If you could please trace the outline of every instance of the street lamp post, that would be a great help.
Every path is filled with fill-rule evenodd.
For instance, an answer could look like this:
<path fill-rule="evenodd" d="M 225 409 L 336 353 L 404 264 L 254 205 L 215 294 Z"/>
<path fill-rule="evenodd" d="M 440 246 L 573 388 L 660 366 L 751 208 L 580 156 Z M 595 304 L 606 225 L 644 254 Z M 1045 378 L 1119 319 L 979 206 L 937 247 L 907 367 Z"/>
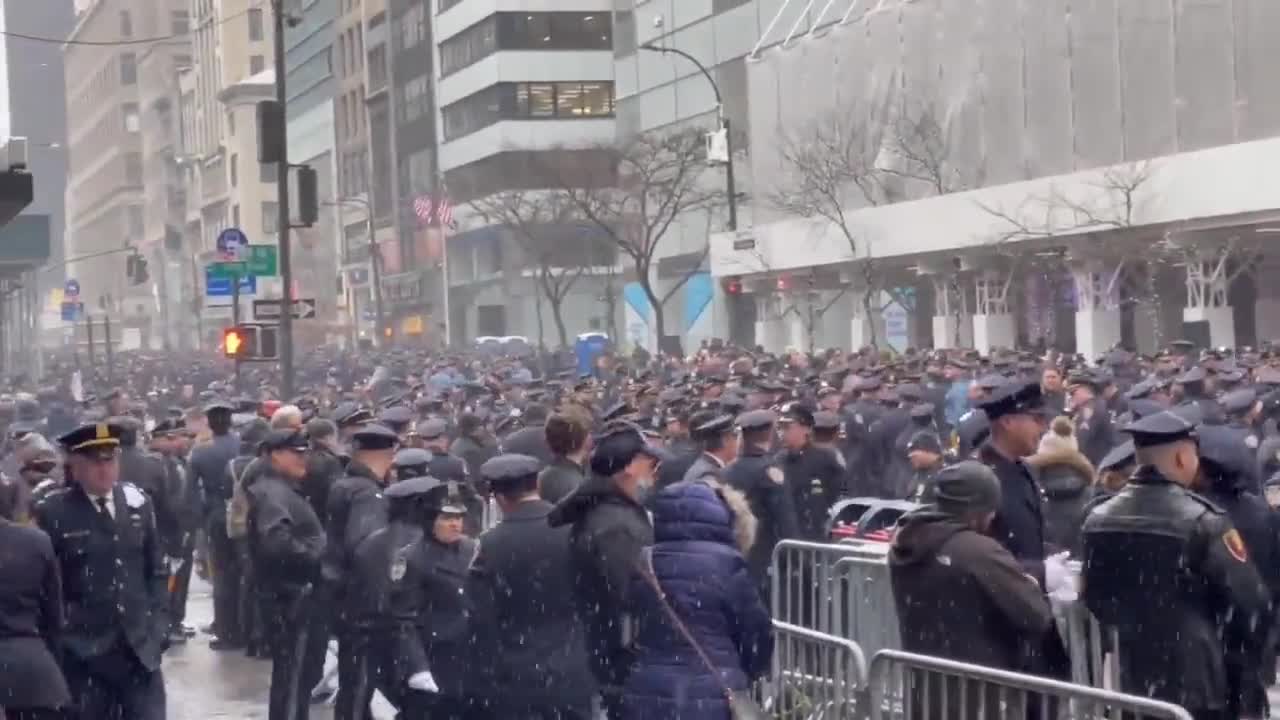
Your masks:
<path fill-rule="evenodd" d="M 381 255 L 376 240 L 372 205 L 368 199 L 356 197 L 343 197 L 329 204 L 335 205 L 348 204 L 361 205 L 365 210 L 367 221 L 368 243 L 369 248 L 375 310 L 375 345 L 382 348 L 384 344 L 384 308 L 381 284 Z"/>
<path fill-rule="evenodd" d="M 708 81 L 714 91 L 719 129 L 724 132 L 727 158 L 726 169 L 726 190 L 728 198 L 728 230 L 733 231 L 737 230 L 737 204 L 733 157 L 733 150 L 730 120 L 725 116 L 722 96 L 718 85 L 708 70 L 697 58 L 685 51 L 675 48 L 655 45 L 647 42 L 639 47 L 643 50 L 664 54 L 673 54 L 681 56 L 694 64 Z"/>

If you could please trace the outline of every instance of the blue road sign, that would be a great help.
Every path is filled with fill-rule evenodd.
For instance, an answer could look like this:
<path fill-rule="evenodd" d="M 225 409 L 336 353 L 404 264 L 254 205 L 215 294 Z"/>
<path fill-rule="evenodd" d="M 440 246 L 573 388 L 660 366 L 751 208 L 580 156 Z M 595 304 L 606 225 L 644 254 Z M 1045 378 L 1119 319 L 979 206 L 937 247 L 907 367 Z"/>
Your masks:
<path fill-rule="evenodd" d="M 78 321 L 83 309 L 83 303 L 77 302 L 63 302 L 61 305 L 61 319 L 65 322 L 74 322 Z"/>
<path fill-rule="evenodd" d="M 81 290 L 80 282 L 73 278 L 67 280 L 64 287 L 64 294 L 69 297 L 75 297 L 79 295 Z"/>
<path fill-rule="evenodd" d="M 230 260 L 242 260 L 250 242 L 246 236 L 239 228 L 227 228 L 221 232 L 217 238 L 216 244 L 217 252 Z"/>
<path fill-rule="evenodd" d="M 229 296 L 233 295 L 231 278 L 213 276 L 211 268 L 206 267 L 205 274 L 205 295 L 209 297 Z M 252 276 L 240 277 L 240 286 L 239 291 L 241 295 L 249 295 L 256 294 L 256 277 Z"/>

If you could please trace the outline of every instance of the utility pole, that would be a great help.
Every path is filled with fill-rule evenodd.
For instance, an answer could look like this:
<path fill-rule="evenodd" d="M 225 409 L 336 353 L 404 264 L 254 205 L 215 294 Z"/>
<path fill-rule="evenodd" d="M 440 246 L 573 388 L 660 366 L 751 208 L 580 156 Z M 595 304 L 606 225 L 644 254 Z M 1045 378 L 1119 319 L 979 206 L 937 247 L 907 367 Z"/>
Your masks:
<path fill-rule="evenodd" d="M 386 347 L 386 331 L 383 300 L 381 284 L 381 252 L 376 240 L 372 204 L 366 204 L 371 270 L 376 321 L 376 336 L 374 346 L 380 348 Z"/>
<path fill-rule="evenodd" d="M 282 395 L 286 398 L 294 397 L 294 351 L 292 329 L 293 290 L 290 239 L 289 172 L 287 144 L 287 133 L 282 130 L 285 137 L 280 138 L 280 152 L 277 175 L 278 233 L 278 249 L 279 267 L 282 284 L 282 309 L 279 322 L 280 342 L 280 363 L 282 371 Z M 285 41 L 286 19 L 285 0 L 272 0 L 274 20 L 274 59 L 276 100 L 279 104 L 281 113 L 285 112 L 287 100 L 286 83 L 286 52 Z"/>

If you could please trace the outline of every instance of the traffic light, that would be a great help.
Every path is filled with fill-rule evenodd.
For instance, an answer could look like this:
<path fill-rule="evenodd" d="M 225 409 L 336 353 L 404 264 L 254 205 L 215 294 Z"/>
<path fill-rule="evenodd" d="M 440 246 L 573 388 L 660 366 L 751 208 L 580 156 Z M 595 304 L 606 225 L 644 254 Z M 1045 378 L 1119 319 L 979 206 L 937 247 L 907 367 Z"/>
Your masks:
<path fill-rule="evenodd" d="M 148 262 L 141 254 L 134 253 L 127 256 L 126 261 L 126 276 L 132 285 L 142 285 L 149 281 Z"/>
<path fill-rule="evenodd" d="M 239 361 L 271 361 L 279 358 L 279 348 L 278 325 L 257 325 L 247 324 L 226 328 L 223 332 L 223 352 L 225 357 Z"/>
<path fill-rule="evenodd" d="M 224 353 L 227 358 L 238 359 L 243 359 L 247 356 L 248 346 L 248 342 L 246 334 L 242 328 L 238 327 L 232 327 L 224 330 L 223 337 L 223 347 Z"/>
<path fill-rule="evenodd" d="M 318 175 L 315 169 L 309 166 L 302 166 L 297 169 L 298 218 L 300 226 L 311 227 L 315 225 L 319 218 L 319 208 Z"/>

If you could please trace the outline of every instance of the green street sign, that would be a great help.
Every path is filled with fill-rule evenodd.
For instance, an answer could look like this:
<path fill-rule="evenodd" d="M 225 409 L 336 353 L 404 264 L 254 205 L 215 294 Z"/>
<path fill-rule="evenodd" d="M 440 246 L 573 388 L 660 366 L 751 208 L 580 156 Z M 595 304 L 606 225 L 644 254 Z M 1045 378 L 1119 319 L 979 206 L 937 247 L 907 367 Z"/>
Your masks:
<path fill-rule="evenodd" d="M 278 253 L 276 245 L 249 245 L 246 265 L 249 274 L 255 276 L 274 276 L 278 274 Z"/>
<path fill-rule="evenodd" d="M 238 277 L 244 277 L 248 275 L 246 263 L 242 262 L 220 262 L 209 265 L 209 277 L 231 279 Z"/>
<path fill-rule="evenodd" d="M 247 260 L 238 262 L 219 262 L 210 264 L 210 277 L 221 278 L 274 276 L 278 274 L 278 253 L 275 245 L 249 245 L 247 251 Z"/>

